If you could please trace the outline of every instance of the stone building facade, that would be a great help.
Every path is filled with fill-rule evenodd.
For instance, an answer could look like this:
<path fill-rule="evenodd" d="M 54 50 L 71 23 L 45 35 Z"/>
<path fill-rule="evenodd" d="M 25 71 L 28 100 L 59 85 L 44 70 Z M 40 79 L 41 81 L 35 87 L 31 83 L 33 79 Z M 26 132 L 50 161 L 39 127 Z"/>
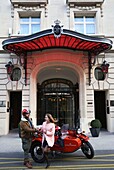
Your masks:
<path fill-rule="evenodd" d="M 114 23 L 113 16 L 114 12 L 113 8 L 114 4 L 114 0 L 6 0 L 2 0 L 0 6 L 0 13 L 1 15 L 0 20 L 1 24 L 0 31 L 0 135 L 7 134 L 10 130 L 18 127 L 18 124 L 21 118 L 21 111 L 25 108 L 31 111 L 31 116 L 35 125 L 42 123 L 45 113 L 49 112 L 56 118 L 59 120 L 59 125 L 65 124 L 69 124 L 69 126 L 74 128 L 78 126 L 87 132 L 89 131 L 89 124 L 92 119 L 96 118 L 100 120 L 102 124 L 102 128 L 114 133 L 114 50 L 113 44 L 114 38 Z M 88 52 L 79 46 L 74 49 L 73 44 L 81 38 L 84 42 L 88 41 L 87 39 L 91 38 L 91 43 L 88 50 L 94 40 L 97 44 L 96 38 L 101 38 L 99 46 L 94 50 L 95 52 L 92 56 L 90 62 Z M 10 61 L 14 68 L 20 68 L 20 80 L 11 78 L 10 74 L 7 74 L 7 65 Z M 46 37 L 49 36 L 47 33 L 49 29 L 53 29 L 56 24 L 60 25 L 61 33 L 56 39 L 50 34 L 50 40 Z M 108 62 L 109 65 L 108 72 L 102 74 L 100 69 L 104 61 Z M 26 58 L 22 53 L 18 55 L 17 51 L 19 48 L 28 49 Z M 106 50 L 101 50 L 101 45 L 106 42 L 110 42 L 110 48 Z M 32 36 L 39 35 L 40 37 L 35 40 Z M 68 30 L 67 34 L 63 31 Z M 15 78 L 18 76 L 16 71 Z M 73 40 L 73 34 L 76 39 Z M 101 75 L 100 79 L 97 78 Z M 69 41 L 69 47 L 67 44 Z M 30 36 L 26 38 L 29 34 Z M 38 48 L 35 47 L 36 44 Z"/>

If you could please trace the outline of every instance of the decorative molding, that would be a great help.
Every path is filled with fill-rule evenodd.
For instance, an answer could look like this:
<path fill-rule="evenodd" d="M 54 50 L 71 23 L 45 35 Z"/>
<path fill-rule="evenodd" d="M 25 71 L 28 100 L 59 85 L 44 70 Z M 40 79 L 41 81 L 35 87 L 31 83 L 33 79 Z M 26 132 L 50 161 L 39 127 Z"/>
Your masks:
<path fill-rule="evenodd" d="M 48 15 L 48 10 L 45 6 L 45 17 L 49 16 Z"/>
<path fill-rule="evenodd" d="M 36 0 L 31 0 L 33 1 L 29 0 L 11 0 L 11 3 L 14 8 L 19 8 L 25 10 L 33 10 L 33 11 L 38 9 L 41 8 L 45 8 L 48 3 L 48 0 L 38 0 L 40 1 Z"/>
<path fill-rule="evenodd" d="M 10 0 L 13 5 L 17 4 L 20 5 L 27 5 L 25 6 L 30 5 L 32 6 L 33 4 L 33 6 L 41 4 L 47 5 L 48 4 L 48 0 Z"/>
<path fill-rule="evenodd" d="M 15 4 L 12 8 L 11 14 L 13 19 L 14 15 L 14 8 L 16 8 L 20 9 L 24 11 L 37 11 L 39 9 L 44 8 L 45 12 L 45 17 L 49 16 L 48 15 L 48 11 L 45 5 L 46 4 L 41 4 L 33 6 L 31 5 L 24 6 L 26 5 L 21 5 Z"/>
<path fill-rule="evenodd" d="M 33 11 L 39 9 L 41 7 L 39 6 L 18 6 L 19 9 L 20 7 L 20 9 L 28 11 L 29 10 Z"/>
<path fill-rule="evenodd" d="M 14 18 L 14 8 L 12 4 L 11 7 L 11 17 Z"/>
<path fill-rule="evenodd" d="M 16 3 L 16 6 L 15 4 L 13 8 L 12 6 L 12 10 L 11 13 L 13 18 L 14 16 L 14 8 L 16 8 L 20 9 L 24 11 L 35 11 L 39 9 L 44 8 L 45 10 L 45 17 L 49 16 L 48 15 L 48 11 L 47 7 L 43 4 L 41 4 L 36 6 L 32 6 L 18 5 Z"/>
<path fill-rule="evenodd" d="M 104 0 L 67 0 L 66 2 L 70 9 L 71 8 L 75 8 L 82 11 L 87 11 L 92 10 L 96 8 L 100 8 L 101 12 L 101 17 L 103 17 L 103 14 L 102 5 L 104 2 Z"/>
<path fill-rule="evenodd" d="M 80 10 L 80 11 L 90 11 L 96 8 L 100 8 L 101 17 L 103 17 L 103 8 L 102 8 L 102 4 L 95 4 L 95 5 L 90 5 L 90 4 L 87 5 L 87 4 L 86 5 L 78 5 L 74 3 L 69 4 L 69 6 L 67 7 L 67 16 L 70 16 L 70 12 L 69 11 L 70 11 L 70 8 L 74 8 Z M 69 8 L 68 8 L 69 7 Z"/>
<path fill-rule="evenodd" d="M 75 8 L 79 10 L 86 11 L 91 10 L 96 8 L 96 6 L 75 6 Z"/>
<path fill-rule="evenodd" d="M 101 4 L 104 3 L 104 0 L 66 0 L 66 2 L 68 5 L 72 4 L 79 5 L 77 4 L 81 5 L 85 5 L 89 4 L 90 5 L 95 4 L 93 5 L 97 4 Z"/>
<path fill-rule="evenodd" d="M 67 6 L 67 17 L 70 17 L 70 8 L 71 7 Z"/>

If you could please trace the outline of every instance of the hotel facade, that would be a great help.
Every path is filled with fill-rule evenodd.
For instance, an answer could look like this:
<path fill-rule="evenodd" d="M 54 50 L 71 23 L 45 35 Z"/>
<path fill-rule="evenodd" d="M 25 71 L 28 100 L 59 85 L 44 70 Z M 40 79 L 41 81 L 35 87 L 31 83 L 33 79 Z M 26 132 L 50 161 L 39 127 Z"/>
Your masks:
<path fill-rule="evenodd" d="M 30 110 L 34 125 L 38 125 L 42 124 L 45 114 L 48 113 L 52 114 L 54 118 L 58 119 L 58 123 L 61 127 L 63 124 L 69 124 L 70 129 L 78 127 L 89 133 L 90 121 L 96 118 L 100 120 L 103 128 L 110 132 L 114 132 L 114 48 L 113 44 L 114 38 L 114 12 L 113 8 L 114 4 L 114 0 L 4 0 L 6 1 L 1 0 L 0 9 L 0 20 L 1 24 L 0 31 L 0 135 L 8 134 L 10 130 L 17 128 L 22 115 L 22 110 L 26 109 Z"/>

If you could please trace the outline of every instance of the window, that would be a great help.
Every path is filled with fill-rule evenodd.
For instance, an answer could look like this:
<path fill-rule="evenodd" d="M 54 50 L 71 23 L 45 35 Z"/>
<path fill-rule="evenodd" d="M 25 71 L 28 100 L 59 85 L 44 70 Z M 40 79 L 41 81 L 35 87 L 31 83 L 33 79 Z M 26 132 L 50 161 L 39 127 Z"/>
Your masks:
<path fill-rule="evenodd" d="M 19 81 L 21 77 L 21 69 L 19 67 L 15 67 L 13 70 L 11 75 L 10 78 L 12 81 Z"/>
<path fill-rule="evenodd" d="M 23 35 L 28 34 L 32 34 L 37 32 L 40 31 L 40 17 L 21 17 L 20 20 L 20 34 L 25 34 Z"/>
<path fill-rule="evenodd" d="M 106 73 L 105 75 L 101 67 L 96 67 L 94 71 L 94 75 L 96 79 L 96 80 L 100 81 L 98 80 L 103 81 L 105 79 Z"/>
<path fill-rule="evenodd" d="M 76 14 L 74 19 L 75 25 L 75 31 L 85 34 L 95 34 L 95 16 L 76 16 Z"/>

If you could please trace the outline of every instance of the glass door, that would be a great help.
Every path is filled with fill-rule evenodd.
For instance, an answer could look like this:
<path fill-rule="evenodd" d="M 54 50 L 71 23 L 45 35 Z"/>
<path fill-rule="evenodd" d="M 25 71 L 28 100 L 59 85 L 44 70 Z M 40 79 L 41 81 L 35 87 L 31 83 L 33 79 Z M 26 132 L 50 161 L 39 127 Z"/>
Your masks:
<path fill-rule="evenodd" d="M 76 86 L 73 85 L 70 81 L 62 79 L 50 79 L 52 80 L 48 80 L 42 83 L 42 85 L 38 86 L 37 103 L 37 109 L 38 107 L 37 116 L 37 124 L 42 124 L 43 120 L 44 122 L 44 117 L 46 113 L 48 113 L 52 114 L 52 116 L 58 120 L 58 125 L 61 126 L 64 124 L 69 124 L 69 127 L 72 128 L 76 127 L 76 123 L 78 115 L 78 111 L 79 107 L 78 100 L 79 99 L 76 92 Z"/>
<path fill-rule="evenodd" d="M 67 93 L 67 94 L 58 93 L 55 95 L 56 94 L 51 94 L 45 95 L 45 107 L 46 113 L 48 113 L 52 114 L 54 118 L 55 118 L 59 121 L 58 123 L 61 127 L 64 124 L 69 124 L 70 127 L 73 127 L 73 100 L 72 95 L 71 95 Z"/>

